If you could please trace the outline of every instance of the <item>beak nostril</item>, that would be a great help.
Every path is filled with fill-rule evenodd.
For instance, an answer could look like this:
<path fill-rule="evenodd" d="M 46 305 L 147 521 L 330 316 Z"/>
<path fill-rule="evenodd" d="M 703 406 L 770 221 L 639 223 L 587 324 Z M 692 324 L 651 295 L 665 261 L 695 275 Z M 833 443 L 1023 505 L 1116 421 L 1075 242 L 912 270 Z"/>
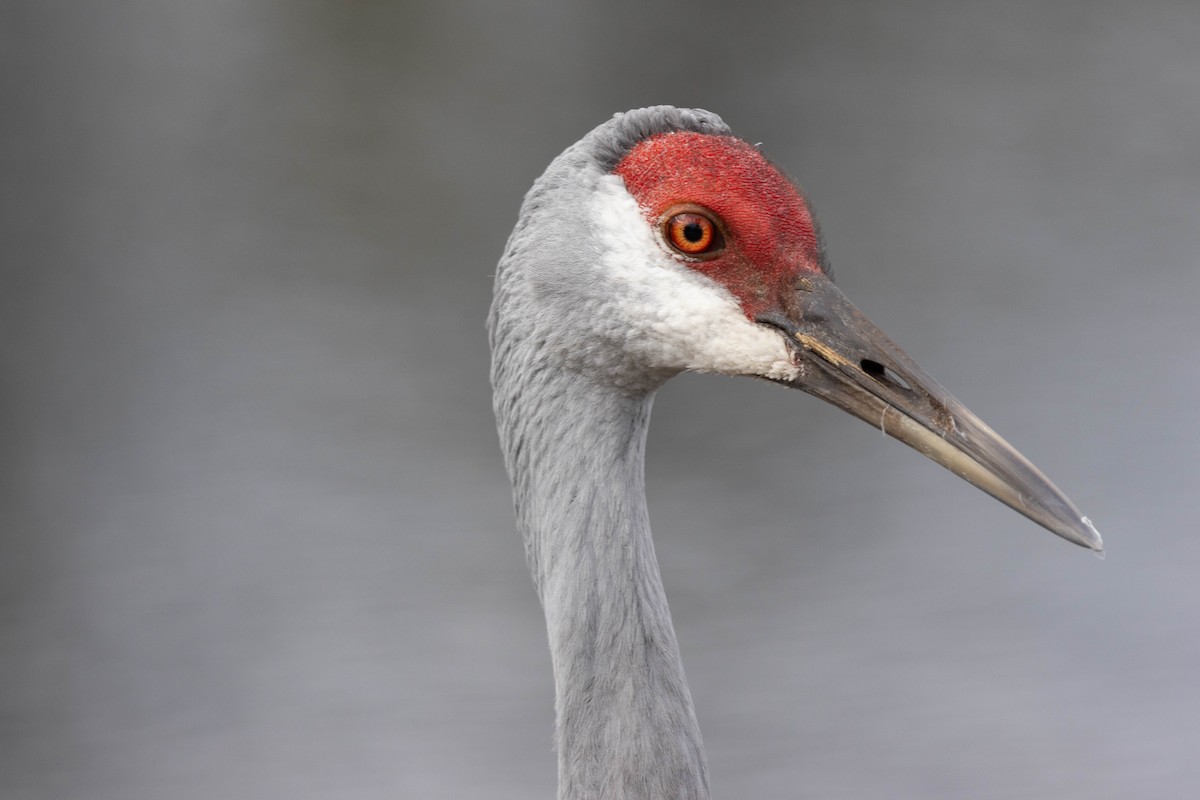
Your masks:
<path fill-rule="evenodd" d="M 876 380 L 883 380 L 886 373 L 886 368 L 881 364 L 872 360 L 864 359 L 859 363 L 863 371 Z"/>
<path fill-rule="evenodd" d="M 864 372 L 871 377 L 880 382 L 905 391 L 912 391 L 912 386 L 893 370 L 878 362 L 868 359 L 861 359 L 860 366 Z"/>

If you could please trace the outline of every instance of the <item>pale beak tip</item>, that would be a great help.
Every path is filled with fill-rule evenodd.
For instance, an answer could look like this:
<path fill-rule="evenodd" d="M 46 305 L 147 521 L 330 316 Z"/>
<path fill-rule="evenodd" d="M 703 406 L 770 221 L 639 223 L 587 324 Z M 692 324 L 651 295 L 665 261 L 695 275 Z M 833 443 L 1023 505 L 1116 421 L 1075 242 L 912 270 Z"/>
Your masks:
<path fill-rule="evenodd" d="M 1089 535 L 1086 538 L 1085 545 L 1089 547 L 1096 553 L 1097 557 L 1103 560 L 1105 554 L 1103 541 L 1101 536 L 1095 526 L 1088 517 L 1082 516 L 1080 520 Z"/>

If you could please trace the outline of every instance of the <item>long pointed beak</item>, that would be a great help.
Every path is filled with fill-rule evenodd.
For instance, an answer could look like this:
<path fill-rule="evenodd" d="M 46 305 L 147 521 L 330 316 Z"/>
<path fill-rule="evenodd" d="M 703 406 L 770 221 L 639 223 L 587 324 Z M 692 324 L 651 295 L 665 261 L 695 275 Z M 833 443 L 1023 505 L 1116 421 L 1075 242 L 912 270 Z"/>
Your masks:
<path fill-rule="evenodd" d="M 760 315 L 758 322 L 781 329 L 796 352 L 801 374 L 794 380 L 780 382 L 814 395 L 883 430 L 1055 534 L 1098 552 L 1104 551 L 1101 537 L 1093 525 L 1034 465 L 946 391 L 872 323 L 823 274 L 804 277 L 795 293 L 784 300 L 785 309 Z"/>

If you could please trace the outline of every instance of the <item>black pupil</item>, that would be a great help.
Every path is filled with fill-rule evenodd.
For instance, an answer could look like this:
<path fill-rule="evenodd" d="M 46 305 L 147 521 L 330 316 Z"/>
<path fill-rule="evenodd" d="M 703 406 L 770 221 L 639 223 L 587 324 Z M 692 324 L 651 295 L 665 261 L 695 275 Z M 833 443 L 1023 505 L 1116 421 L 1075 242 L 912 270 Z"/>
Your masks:
<path fill-rule="evenodd" d="M 700 223 L 696 222 L 689 222 L 684 226 L 683 233 L 686 240 L 692 243 L 698 242 L 703 238 L 704 232 Z"/>

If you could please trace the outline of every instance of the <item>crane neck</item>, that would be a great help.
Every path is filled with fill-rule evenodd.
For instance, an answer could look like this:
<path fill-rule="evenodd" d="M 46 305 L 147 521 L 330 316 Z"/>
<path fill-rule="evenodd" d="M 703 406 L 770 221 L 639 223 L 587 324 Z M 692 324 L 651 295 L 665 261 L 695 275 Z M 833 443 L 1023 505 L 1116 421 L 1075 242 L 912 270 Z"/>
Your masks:
<path fill-rule="evenodd" d="M 546 618 L 556 686 L 556 743 L 559 756 L 559 800 L 622 798 L 629 800 L 705 800 L 709 797 L 706 762 L 650 533 L 644 489 L 644 445 L 654 390 L 629 391 L 590 381 L 586 375 L 555 368 L 524 370 L 517 381 L 502 367 L 494 372 L 497 415 L 528 559 Z"/>

